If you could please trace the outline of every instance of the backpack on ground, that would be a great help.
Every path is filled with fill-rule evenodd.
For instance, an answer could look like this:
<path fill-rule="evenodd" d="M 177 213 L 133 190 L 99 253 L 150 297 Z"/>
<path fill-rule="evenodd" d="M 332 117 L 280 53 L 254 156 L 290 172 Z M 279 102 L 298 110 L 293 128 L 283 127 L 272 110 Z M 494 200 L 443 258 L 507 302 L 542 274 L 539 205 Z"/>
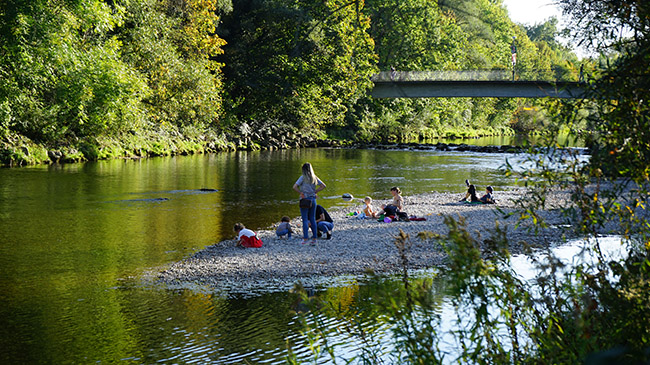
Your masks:
<path fill-rule="evenodd" d="M 405 212 L 397 212 L 397 220 L 400 221 L 409 222 L 410 220 L 407 213 Z"/>

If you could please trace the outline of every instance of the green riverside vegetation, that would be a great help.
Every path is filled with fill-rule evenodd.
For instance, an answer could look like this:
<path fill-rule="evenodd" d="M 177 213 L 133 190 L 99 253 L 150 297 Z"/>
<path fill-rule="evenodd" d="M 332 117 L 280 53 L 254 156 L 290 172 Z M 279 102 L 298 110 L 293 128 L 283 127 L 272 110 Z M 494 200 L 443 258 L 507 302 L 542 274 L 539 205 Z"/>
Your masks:
<path fill-rule="evenodd" d="M 540 100 L 473 98 L 377 100 L 370 97 L 371 76 L 381 70 L 511 70 L 511 37 L 517 37 L 517 76 L 577 81 L 581 64 L 574 54 L 555 40 L 559 31 L 556 20 L 528 27 L 512 23 L 499 0 L 428 1 L 424 0 L 386 1 L 184 0 L 5 0 L 0 11 L 0 163 L 10 165 L 209 152 L 238 149 L 290 148 L 314 144 L 317 140 L 371 142 L 413 141 L 441 137 L 468 137 L 532 132 L 553 123 L 548 111 L 555 102 Z"/>
<path fill-rule="evenodd" d="M 584 252 L 594 258 L 593 262 L 579 260 L 568 267 L 549 248 L 562 239 L 548 243 L 548 247 L 537 247 L 529 257 L 538 270 L 533 280 L 524 280 L 511 268 L 509 246 L 527 242 L 509 242 L 498 224 L 492 232 L 482 232 L 480 241 L 470 234 L 464 220 L 446 216 L 449 233 L 441 236 L 422 231 L 417 238 L 402 233 L 395 238 L 396 256 L 406 262 L 413 239 L 434 240 L 444 249 L 450 260 L 440 271 L 447 280 L 447 288 L 437 288 L 431 279 L 414 279 L 404 270 L 402 286 L 382 285 L 376 278 L 369 282 L 377 293 L 376 313 L 358 313 L 390 325 L 392 337 L 389 343 L 379 343 L 374 332 L 354 325 L 362 322 L 354 314 L 342 313 L 321 298 L 302 295 L 311 310 L 303 317 L 315 362 L 428 364 L 445 363 L 502 364 L 647 364 L 650 360 L 650 230 L 648 210 L 650 159 L 650 106 L 650 5 L 645 0 L 559 0 L 562 10 L 571 15 L 574 38 L 604 55 L 597 74 L 589 83 L 589 99 L 557 105 L 555 128 L 546 129 L 546 149 L 531 148 L 526 170 L 507 168 L 507 173 L 518 177 L 529 188 L 527 196 L 517 203 L 519 212 L 510 216 L 537 233 L 548 225 L 540 212 L 544 209 L 560 209 L 566 218 L 569 236 L 584 237 Z M 362 344 L 355 358 L 341 359 L 313 314 L 322 311 L 350 323 L 349 342 Z M 573 134 L 584 136 L 594 153 L 586 164 L 574 151 L 557 148 L 557 125 L 567 125 Z M 606 256 L 601 249 L 601 234 L 613 234 L 620 238 L 622 255 Z M 444 290 L 453 308 L 451 313 L 444 313 L 446 321 L 453 317 L 455 325 L 446 332 L 442 331 L 439 294 Z M 570 199 L 561 207 L 546 207 L 546 196 L 558 190 L 570 192 Z M 455 352 L 442 352 L 440 344 L 455 345 Z M 294 353 L 290 351 L 286 362 L 297 363 Z"/>

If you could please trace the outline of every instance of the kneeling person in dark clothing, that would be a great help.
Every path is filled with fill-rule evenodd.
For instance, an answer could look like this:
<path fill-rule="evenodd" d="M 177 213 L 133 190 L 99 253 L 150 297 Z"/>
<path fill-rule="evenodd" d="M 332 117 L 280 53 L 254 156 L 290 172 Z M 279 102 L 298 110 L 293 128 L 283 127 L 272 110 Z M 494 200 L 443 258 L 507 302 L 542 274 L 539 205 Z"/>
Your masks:
<path fill-rule="evenodd" d="M 319 238 L 322 234 L 321 232 L 325 233 L 327 239 L 331 239 L 333 227 L 334 227 L 332 219 L 328 213 L 321 205 L 316 205 L 316 218 L 318 233 Z"/>
<path fill-rule="evenodd" d="M 382 205 L 382 210 L 377 213 L 377 215 L 379 215 L 383 214 L 386 216 L 396 216 L 399 211 L 398 207 L 395 207 L 397 206 L 390 204 L 386 204 L 388 205 Z"/>

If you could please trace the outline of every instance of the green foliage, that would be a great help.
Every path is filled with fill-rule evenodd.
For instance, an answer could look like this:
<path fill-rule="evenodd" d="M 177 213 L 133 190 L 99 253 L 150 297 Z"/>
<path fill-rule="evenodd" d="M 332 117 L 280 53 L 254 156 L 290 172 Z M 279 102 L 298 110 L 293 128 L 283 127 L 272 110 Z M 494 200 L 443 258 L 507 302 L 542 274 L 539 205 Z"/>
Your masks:
<path fill-rule="evenodd" d="M 118 129 L 138 116 L 132 109 L 142 85 L 137 78 L 119 59 L 119 43 L 107 34 L 122 22 L 123 12 L 120 7 L 112 8 L 100 1 L 88 1 L 69 5 L 39 2 L 30 7 L 20 8 L 13 15 L 5 29 L 3 48 L 7 51 L 1 66 L 8 81 L 0 90 L 0 99 L 5 107 L 6 127 L 38 141 L 53 142 L 62 138 L 107 132 Z"/>
<path fill-rule="evenodd" d="M 299 127 L 315 127 L 341 124 L 350 103 L 354 102 L 370 85 L 369 77 L 374 71 L 374 55 L 372 51 L 372 41 L 366 32 L 370 22 L 360 11 L 362 6 L 361 2 L 328 1 L 319 3 L 308 1 L 289 1 L 279 0 L 264 2 L 242 0 L 233 2 L 233 13 L 228 15 L 218 30 L 230 42 L 223 56 L 218 59 L 224 63 L 224 72 L 228 95 L 233 103 L 231 111 L 237 120 L 246 121 L 281 120 Z"/>
<path fill-rule="evenodd" d="M 139 0 L 106 2 L 97 0 L 67 2 L 49 0 L 33 2 L 13 1 L 14 7 L 3 10 L 0 44 L 3 50 L 0 73 L 5 81 L 0 86 L 0 130 L 4 134 L 16 132 L 49 146 L 76 144 L 87 137 L 110 136 L 126 131 L 147 129 L 153 119 L 179 125 L 216 123 L 220 108 L 219 64 L 209 58 L 219 52 L 224 42 L 213 34 L 216 18 L 214 1 L 184 1 L 182 11 L 172 11 L 171 6 L 177 2 Z"/>
<path fill-rule="evenodd" d="M 8 133 L 0 138 L 0 164 L 8 166 L 21 166 L 31 164 L 37 164 L 47 162 L 49 159 L 46 149 L 23 136 L 17 135 L 14 133 Z"/>
<path fill-rule="evenodd" d="M 453 70 L 510 69 L 512 36 L 516 36 L 518 49 L 517 75 L 521 78 L 531 79 L 565 77 L 568 72 L 563 59 L 556 54 L 564 49 L 549 48 L 545 43 L 537 45 L 529 40 L 524 30 L 510 21 L 501 3 L 488 1 L 436 2 L 413 0 L 405 2 L 367 1 L 365 11 L 372 20 L 370 33 L 375 42 L 375 49 L 379 56 L 379 68 L 385 70 L 391 67 L 397 70 Z M 515 122 L 514 129 L 521 131 L 539 129 L 545 125 L 554 122 L 549 117 L 525 118 L 526 123 L 522 125 L 516 113 L 529 103 L 517 100 L 481 98 L 379 100 L 367 98 L 359 100 L 347 119 L 348 127 L 354 129 L 359 140 L 404 141 L 451 136 L 466 137 L 512 133 L 511 120 Z M 533 102 L 536 107 L 545 108 L 544 102 Z M 577 72 L 573 67 L 571 71 L 577 81 Z"/>
<path fill-rule="evenodd" d="M 583 42 L 594 47 L 606 57 L 601 57 L 597 78 L 592 80 L 590 93 L 595 111 L 588 119 L 588 129 L 590 133 L 588 143 L 593 152 L 593 168 L 598 169 L 610 176 L 626 176 L 638 183 L 646 181 L 650 175 L 650 109 L 647 103 L 650 93 L 650 30 L 647 25 L 647 20 L 650 15 L 648 5 L 642 1 L 592 0 L 581 2 L 565 0 L 561 5 L 572 15 L 574 24 L 580 22 L 581 26 L 576 33 Z"/>
<path fill-rule="evenodd" d="M 9 0 L 0 11 L 0 46 L 3 50 L 0 69 L 0 136 L 17 133 L 47 147 L 83 149 L 92 160 L 104 154 L 87 148 L 93 138 L 112 138 L 131 132 L 146 134 L 161 129 L 194 127 L 205 131 L 236 133 L 242 123 L 289 124 L 317 137 L 325 128 L 359 140 L 408 141 L 452 135 L 465 136 L 508 133 L 513 112 L 522 108 L 519 101 L 491 99 L 375 100 L 366 95 L 371 85 L 369 78 L 379 69 L 420 70 L 508 69 L 509 65 L 509 46 L 512 35 L 517 37 L 519 52 L 518 75 L 532 78 L 540 70 L 547 77 L 577 77 L 575 57 L 554 42 L 556 23 L 550 22 L 529 31 L 535 42 L 528 40 L 523 28 L 513 25 L 500 2 L 484 0 L 466 0 L 459 2 L 413 0 L 403 1 L 354 1 L 330 0 L 319 3 L 307 1 L 203 0 L 31 1 Z M 538 118 L 528 119 L 528 129 L 539 127 Z M 175 148 L 157 148 L 157 153 Z"/>
<path fill-rule="evenodd" d="M 219 20 L 215 1 L 202 1 L 194 0 L 181 2 L 154 0 L 130 1 L 127 8 L 128 17 L 126 21 L 129 26 L 120 29 L 119 36 L 123 46 L 124 60 L 146 80 L 148 93 L 143 96 L 141 105 L 150 123 L 185 126 L 192 125 L 216 125 L 221 111 L 221 93 L 220 64 L 212 58 L 223 52 L 221 48 L 225 42 L 214 34 L 216 24 Z"/>
<path fill-rule="evenodd" d="M 557 25 L 558 27 L 558 21 L 556 17 L 552 17 L 545 22 L 525 27 L 527 32 L 527 34 L 531 41 L 536 42 L 544 42 L 553 48 L 558 48 L 561 46 L 557 40 L 558 32 Z"/>
<path fill-rule="evenodd" d="M 435 2 L 419 0 L 399 1 L 379 1 L 371 0 L 366 2 L 365 11 L 372 20 L 370 33 L 375 42 L 375 49 L 379 56 L 378 66 L 383 70 L 389 69 L 392 65 L 396 70 L 442 70 L 455 69 L 462 49 L 467 44 L 467 34 L 461 32 L 459 27 L 452 18 L 442 13 Z"/>
<path fill-rule="evenodd" d="M 443 362 L 444 355 L 439 348 L 438 330 L 441 320 L 439 313 L 442 297 L 434 293 L 442 289 L 438 287 L 435 278 L 411 278 L 405 270 L 402 275 L 402 285 L 377 275 L 370 273 L 364 287 L 372 298 L 372 304 L 361 306 L 349 311 L 341 307 L 334 298 L 316 295 L 308 295 L 307 291 L 298 284 L 294 290 L 301 296 L 300 317 L 304 330 L 303 335 L 307 338 L 314 360 L 323 360 L 325 353 L 332 363 L 337 363 L 340 357 L 336 355 L 336 346 L 329 342 L 334 335 L 344 336 L 361 345 L 355 357 L 343 359 L 347 363 L 374 364 L 388 363 L 413 364 L 430 364 Z M 395 237 L 395 245 L 401 260 L 407 260 L 410 244 L 410 237 L 403 232 Z M 379 336 L 382 332 L 382 328 L 389 328 L 392 333 L 392 346 L 381 342 Z M 328 317 L 335 318 L 340 325 L 332 329 L 328 328 L 324 320 Z M 294 355 L 289 357 L 288 363 L 299 363 Z M 289 354 L 294 352 L 289 344 Z"/>
<path fill-rule="evenodd" d="M 509 133 L 512 116 L 516 115 L 514 130 L 534 130 L 549 123 L 550 118 L 525 118 L 523 102 L 499 99 L 373 100 L 366 94 L 371 85 L 369 78 L 378 69 L 393 67 L 400 70 L 508 69 L 510 37 L 517 36 L 519 53 L 518 74 L 525 78 L 538 76 L 577 78 L 575 57 L 555 42 L 556 24 L 550 21 L 528 31 L 534 41 L 527 38 L 524 29 L 511 23 L 500 1 L 468 0 L 459 2 L 401 1 L 329 1 L 322 3 L 279 0 L 262 2 L 250 0 L 173 0 L 75 1 L 45 0 L 34 2 L 13 0 L 2 10 L 0 75 L 5 82 L 0 85 L 0 136 L 17 133 L 50 148 L 71 147 L 85 151 L 91 160 L 105 155 L 91 148 L 94 138 L 121 136 L 129 132 L 149 134 L 161 129 L 194 127 L 219 134 L 223 129 L 235 134 L 240 123 L 287 123 L 319 136 L 322 129 L 337 129 L 343 135 L 361 140 L 409 141 L 448 136 L 473 136 Z M 174 147 L 160 145 L 153 153 L 174 152 Z"/>
<path fill-rule="evenodd" d="M 615 39 L 618 32 L 613 32 L 614 39 L 586 39 L 593 44 L 621 45 L 624 52 L 602 72 L 602 77 L 592 84 L 594 99 L 586 105 L 595 105 L 598 112 L 590 115 L 589 126 L 594 132 L 592 142 L 595 153 L 589 164 L 585 165 L 573 151 L 554 148 L 558 130 L 549 127 L 544 150 L 531 150 L 530 169 L 518 174 L 532 192 L 520 204 L 520 219 L 530 220 L 536 230 L 546 225 L 538 210 L 545 207 L 548 195 L 559 189 L 571 192 L 570 202 L 560 207 L 580 236 L 592 237 L 589 249 L 598 260 L 593 264 L 578 264 L 564 276 L 557 273 L 563 266 L 550 254 L 534 286 L 518 293 L 529 295 L 541 292 L 541 297 L 531 302 L 519 301 L 518 314 L 526 316 L 522 324 L 534 346 L 522 360 L 548 363 L 611 362 L 644 363 L 648 361 L 650 344 L 647 326 L 638 324 L 648 322 L 648 296 L 639 294 L 646 291 L 650 253 L 650 231 L 646 206 L 648 182 L 646 152 L 650 138 L 642 132 L 648 113 L 639 98 L 646 98 L 648 63 L 638 61 L 647 59 L 647 33 L 638 32 L 632 47 L 629 42 Z M 613 24 L 629 24 L 630 12 L 621 13 L 617 1 L 594 1 L 583 2 L 564 1 L 565 6 L 574 12 L 577 19 L 601 22 L 579 32 L 597 38 Z M 601 254 L 597 236 L 603 232 L 615 232 L 621 236 L 627 250 L 624 259 L 606 258 Z M 556 103 L 557 113 L 574 134 L 581 130 L 575 126 L 580 123 L 582 102 Z M 637 11 L 632 18 L 643 23 L 650 9 L 637 5 L 623 7 Z M 629 179 L 609 179 L 607 175 L 617 177 L 625 174 Z M 472 255 L 459 251 L 457 259 Z M 454 267 L 465 272 L 462 266 L 471 267 L 464 263 Z M 527 313 L 528 308 L 537 306 L 537 310 Z M 506 282 L 502 281 L 503 287 L 514 288 Z M 504 298 L 494 304 L 500 306 Z M 465 279 L 459 283 L 472 283 Z M 457 230 L 450 225 L 450 232 Z"/>

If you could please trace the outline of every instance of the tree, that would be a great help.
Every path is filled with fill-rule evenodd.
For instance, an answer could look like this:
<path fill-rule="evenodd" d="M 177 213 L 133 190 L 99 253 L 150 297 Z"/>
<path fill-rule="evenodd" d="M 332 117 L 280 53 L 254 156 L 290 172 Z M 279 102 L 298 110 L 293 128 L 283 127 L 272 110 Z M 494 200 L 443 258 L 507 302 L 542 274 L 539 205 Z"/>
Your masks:
<path fill-rule="evenodd" d="M 139 0 L 128 2 L 126 26 L 120 29 L 118 34 L 123 46 L 123 59 L 145 79 L 149 90 L 143 99 L 143 106 L 147 113 L 147 119 L 156 125 L 167 124 L 180 126 L 189 125 L 216 125 L 221 115 L 222 100 L 221 65 L 214 58 L 223 52 L 224 40 L 214 32 L 219 21 L 217 0 Z M 221 6 L 228 8 L 227 4 Z"/>
<path fill-rule="evenodd" d="M 113 132 L 141 120 L 138 106 L 144 87 L 140 79 L 120 58 L 120 43 L 110 34 L 123 23 L 125 9 L 118 4 L 110 6 L 101 1 L 39 1 L 35 2 L 13 2 L 14 8 L 3 13 L 2 41 L 3 57 L 0 68 L 6 82 L 0 87 L 3 127 L 41 142 L 52 143 L 64 139 Z"/>
<path fill-rule="evenodd" d="M 77 144 L 79 140 L 90 139 L 149 128 L 151 121 L 160 121 L 173 125 L 205 125 L 216 122 L 221 108 L 219 66 L 211 57 L 220 52 L 224 41 L 213 33 L 217 21 L 216 0 L 194 0 L 176 1 L 154 0 L 112 1 L 91 0 L 77 1 L 43 0 L 31 2 L 13 0 L 0 14 L 4 21 L 0 27 L 2 55 L 0 73 L 5 81 L 0 86 L 0 129 L 5 133 L 18 133 L 45 145 Z"/>
<path fill-rule="evenodd" d="M 589 144 L 593 151 L 593 168 L 614 176 L 627 176 L 639 182 L 648 180 L 650 172 L 650 109 L 647 103 L 650 97 L 650 16 L 650 4 L 644 1 L 592 0 L 583 1 L 563 0 L 561 4 L 563 11 L 570 15 L 576 36 L 582 44 L 590 44 L 595 50 L 609 57 L 601 59 L 601 71 L 592 85 L 590 95 L 596 103 L 597 111 L 589 120 L 589 128 L 592 132 L 589 139 Z"/>
<path fill-rule="evenodd" d="M 351 1 L 331 0 L 323 2 L 274 0 L 270 1 L 238 0 L 233 3 L 233 12 L 224 18 L 224 23 L 218 30 L 228 42 L 224 55 L 217 58 L 225 64 L 224 71 L 231 112 L 241 122 L 269 120 L 287 122 L 297 127 L 309 126 L 316 127 L 342 123 L 349 104 L 361 96 L 370 85 L 369 77 L 374 71 L 375 56 L 372 49 L 373 43 L 366 31 L 370 20 L 361 12 L 363 1 Z"/>
<path fill-rule="evenodd" d="M 392 67 L 399 71 L 404 71 L 509 69 L 511 35 L 521 31 L 507 19 L 507 14 L 500 4 L 486 1 L 467 1 L 456 3 L 410 0 L 408 1 L 367 1 L 365 11 L 372 20 L 371 35 L 375 42 L 380 69 L 387 70 Z M 501 134 L 508 129 L 509 114 L 513 110 L 514 102 L 491 99 L 457 99 L 430 99 L 364 100 L 355 108 L 356 118 L 351 117 L 349 125 L 358 131 L 357 135 L 359 139 L 408 140 L 445 136 L 475 136 L 479 134 Z M 522 44 L 524 65 L 530 63 L 533 46 L 528 42 Z"/>
<path fill-rule="evenodd" d="M 557 39 L 558 33 L 557 24 L 558 26 L 558 21 L 556 17 L 552 17 L 544 22 L 535 25 L 525 26 L 527 34 L 531 41 L 536 42 L 543 42 L 547 43 L 550 47 L 554 48 L 558 48 L 560 45 Z"/>
<path fill-rule="evenodd" d="M 460 29 L 454 20 L 442 13 L 435 3 L 419 0 L 399 1 L 384 1 L 368 0 L 366 6 L 365 11 L 372 20 L 370 33 L 375 42 L 375 48 L 379 56 L 378 67 L 384 71 L 393 67 L 399 70 L 422 70 L 433 69 L 442 70 L 453 69 L 458 66 L 458 58 L 459 52 L 467 41 L 465 34 L 461 33 Z"/>

